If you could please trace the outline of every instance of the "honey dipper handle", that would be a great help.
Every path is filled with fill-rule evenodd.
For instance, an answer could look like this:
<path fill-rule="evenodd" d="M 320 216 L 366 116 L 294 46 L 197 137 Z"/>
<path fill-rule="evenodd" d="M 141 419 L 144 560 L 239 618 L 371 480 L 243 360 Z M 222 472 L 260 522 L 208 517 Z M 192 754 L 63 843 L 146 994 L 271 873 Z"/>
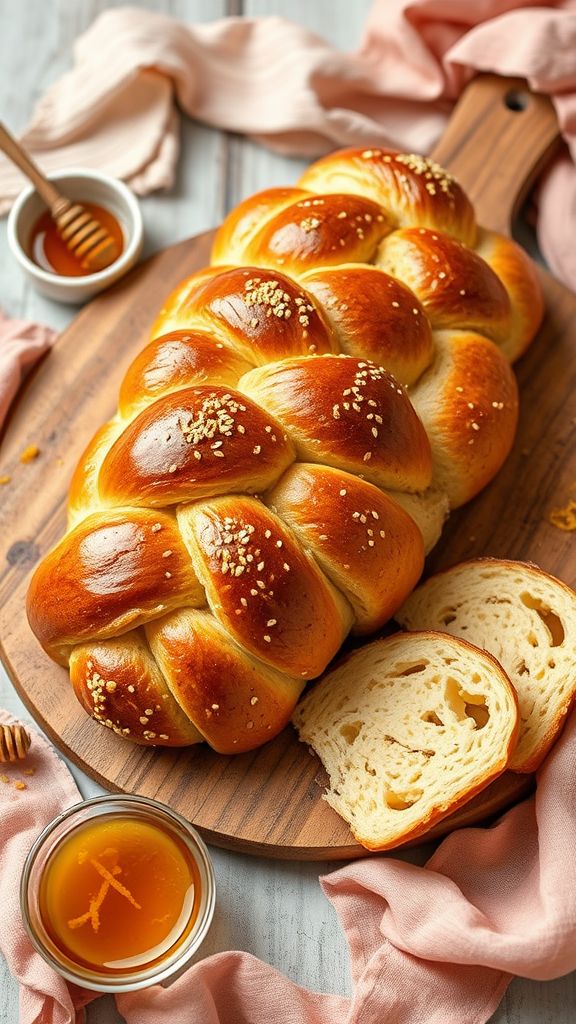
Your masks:
<path fill-rule="evenodd" d="M 68 208 L 70 202 L 63 197 L 46 178 L 36 164 L 7 129 L 4 124 L 0 121 L 0 148 L 6 155 L 31 181 L 41 197 L 48 206 L 55 217 Z"/>
<path fill-rule="evenodd" d="M 452 172 L 473 201 L 479 222 L 489 228 L 509 234 L 513 217 L 533 182 L 559 141 L 560 133 L 555 111 L 548 97 L 532 92 L 524 79 L 503 78 L 490 74 L 482 74 L 471 81 L 457 104 L 444 134 L 432 153 L 433 158 Z"/>

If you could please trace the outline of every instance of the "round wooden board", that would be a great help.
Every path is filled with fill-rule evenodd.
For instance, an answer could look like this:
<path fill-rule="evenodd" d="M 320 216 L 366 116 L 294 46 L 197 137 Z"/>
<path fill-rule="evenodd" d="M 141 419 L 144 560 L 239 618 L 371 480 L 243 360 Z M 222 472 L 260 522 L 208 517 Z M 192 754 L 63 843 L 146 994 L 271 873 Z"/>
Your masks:
<path fill-rule="evenodd" d="M 4 660 L 20 695 L 57 747 L 106 788 L 152 796 L 165 802 L 192 820 L 209 842 L 239 850 L 276 857 L 300 859 L 351 858 L 366 854 L 352 839 L 347 826 L 322 799 L 324 771 L 289 728 L 259 751 L 234 757 L 219 756 L 203 746 L 175 751 L 152 750 L 131 745 L 89 720 L 75 699 L 65 671 L 46 658 L 28 627 L 23 606 L 31 568 L 65 530 L 65 489 L 78 457 L 95 428 L 115 411 L 118 385 L 129 362 L 145 341 L 152 319 L 167 291 L 207 261 L 210 236 L 205 235 L 171 247 L 149 260 L 113 289 L 87 306 L 59 339 L 53 351 L 37 369 L 15 407 L 2 446 L 1 470 L 13 476 L 2 492 L 1 525 L 0 630 Z M 549 509 L 566 501 L 576 478 L 576 454 L 570 445 L 576 419 L 576 373 L 572 356 L 576 348 L 576 298 L 544 274 L 549 314 L 539 337 L 518 368 L 524 409 L 515 448 L 499 477 L 472 504 L 453 515 L 429 564 L 434 570 L 479 553 L 533 560 L 571 583 L 576 577 L 576 552 L 572 536 L 557 529 L 548 520 Z M 507 774 L 434 832 L 435 836 L 462 824 L 483 819 L 527 792 L 531 780 Z M 19 463 L 19 454 L 28 444 L 38 444 L 41 456 L 29 465 Z"/>
<path fill-rule="evenodd" d="M 297 739 L 291 727 L 260 750 L 232 758 L 217 755 L 204 746 L 177 751 L 153 750 L 131 745 L 89 720 L 75 699 L 65 671 L 47 659 L 28 627 L 23 607 L 31 569 L 64 532 L 66 488 L 78 457 L 97 427 L 115 411 L 118 385 L 130 361 L 145 342 L 151 323 L 168 291 L 208 261 L 211 235 L 203 235 L 166 249 L 136 269 L 118 285 L 85 307 L 31 376 L 12 413 L 0 450 L 0 473 L 12 475 L 10 484 L 0 489 L 0 633 L 3 659 L 23 700 L 56 746 L 106 788 L 156 797 L 192 820 L 208 841 L 232 849 L 284 859 L 344 859 L 365 855 L 366 851 L 354 843 L 347 826 L 321 798 L 326 777 L 319 763 Z M 514 449 L 501 473 L 475 501 L 452 516 L 427 567 L 432 571 L 478 554 L 531 560 L 573 585 L 576 580 L 576 549 L 572 535 L 551 525 L 549 511 L 568 502 L 576 487 L 576 453 L 572 444 L 576 419 L 576 297 L 542 271 L 548 315 L 538 337 L 517 368 L 522 399 L 519 429 Z M 500 228 L 512 204 L 502 191 L 502 178 L 516 170 L 518 188 L 524 180 L 527 162 L 545 146 L 542 125 L 536 124 L 538 144 L 526 150 L 530 138 L 523 124 L 492 132 L 493 139 L 506 141 L 513 156 L 504 163 L 495 142 L 482 167 L 492 159 L 498 168 L 493 219 L 488 216 L 489 185 L 478 179 L 474 134 L 464 129 L 473 119 L 461 112 L 462 128 L 446 135 L 445 162 L 456 169 L 480 207 L 482 221 Z M 460 825 L 486 819 L 529 791 L 533 780 L 507 773 L 459 812 L 425 837 L 431 839 Z M 476 130 L 493 123 L 496 98 L 483 90 L 476 98 Z M 18 456 L 29 443 L 40 447 L 40 458 L 23 466 Z M 512 116 L 498 107 L 498 119 Z"/>

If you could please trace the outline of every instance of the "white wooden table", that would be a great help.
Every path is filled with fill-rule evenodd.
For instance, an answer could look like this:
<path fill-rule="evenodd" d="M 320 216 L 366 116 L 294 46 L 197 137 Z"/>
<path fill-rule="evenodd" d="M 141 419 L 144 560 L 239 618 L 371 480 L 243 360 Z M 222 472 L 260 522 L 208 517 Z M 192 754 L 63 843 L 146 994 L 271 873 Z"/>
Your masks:
<path fill-rule="evenodd" d="M 219 895 L 216 917 L 204 949 L 205 955 L 229 949 L 245 949 L 280 969 L 291 978 L 312 989 L 343 994 L 351 992 L 347 948 L 335 914 L 320 890 L 317 877 L 338 865 L 273 862 L 213 849 Z M 182 127 L 182 150 L 176 186 L 168 193 L 142 200 L 147 240 L 145 254 L 217 224 L 232 205 L 259 188 L 295 182 L 304 163 L 282 158 L 241 139 L 186 121 Z M 101 10 L 121 4 L 94 0 L 0 0 L 0 117 L 16 132 L 23 128 L 40 93 L 70 65 L 72 43 Z M 139 7 L 162 11 L 185 21 L 206 21 L 229 15 L 285 14 L 344 49 L 356 48 L 371 0 L 292 0 L 291 4 L 270 0 L 139 0 Z M 515 979 L 491 1024 L 572 1024 L 576 1017 L 576 974 L 546 985 Z M 9 256 L 4 221 L 0 223 L 0 305 L 11 315 L 29 317 L 63 329 L 74 312 L 40 297 L 26 283 Z M 0 1024 L 15 1024 L 18 1018 L 18 989 L 0 956 Z M 121 1019 L 111 997 L 102 997 L 88 1009 L 88 1024 L 117 1024 Z M 25 721 L 30 720 L 0 664 L 0 706 L 7 707 Z M 85 798 L 103 791 L 75 767 L 71 769 Z"/>

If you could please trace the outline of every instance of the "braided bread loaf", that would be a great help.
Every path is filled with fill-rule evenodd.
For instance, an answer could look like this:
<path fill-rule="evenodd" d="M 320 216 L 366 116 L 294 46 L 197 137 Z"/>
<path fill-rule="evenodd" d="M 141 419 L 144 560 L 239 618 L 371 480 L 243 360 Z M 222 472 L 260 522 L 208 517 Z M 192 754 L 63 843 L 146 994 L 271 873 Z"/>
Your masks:
<path fill-rule="evenodd" d="M 431 160 L 378 150 L 345 150 L 311 165 L 297 188 L 271 189 L 240 203 L 216 234 L 212 266 L 190 277 L 169 297 L 154 326 L 151 341 L 137 356 L 121 384 L 118 414 L 95 434 L 71 481 L 69 532 L 37 568 L 28 591 L 28 617 L 33 630 L 50 657 L 67 666 L 78 698 L 94 719 L 135 742 L 176 746 L 206 740 L 218 751 L 230 753 L 254 748 L 279 732 L 288 721 L 306 680 L 320 675 L 350 630 L 366 634 L 379 628 L 403 602 L 422 572 L 424 552 L 436 542 L 448 510 L 472 498 L 496 473 L 511 448 L 517 419 L 517 390 L 510 363 L 526 349 L 542 318 L 542 299 L 532 264 L 511 240 L 476 227 L 472 206 L 457 183 Z"/>

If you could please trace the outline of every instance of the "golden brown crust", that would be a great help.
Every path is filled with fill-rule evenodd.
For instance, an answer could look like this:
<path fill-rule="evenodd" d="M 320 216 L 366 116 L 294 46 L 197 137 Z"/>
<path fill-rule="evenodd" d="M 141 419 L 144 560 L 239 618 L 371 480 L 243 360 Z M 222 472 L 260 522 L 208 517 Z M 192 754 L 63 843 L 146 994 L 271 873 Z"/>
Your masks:
<path fill-rule="evenodd" d="M 514 439 L 518 414 L 518 396 L 516 379 L 505 357 L 487 338 L 469 332 L 447 331 L 435 333 L 436 359 L 411 392 L 411 398 L 430 439 L 434 463 L 434 484 L 448 493 L 451 507 L 455 508 L 465 503 L 486 486 L 503 464 L 511 448 Z"/>
<path fill-rule="evenodd" d="M 124 428 L 124 424 L 120 418 L 116 416 L 97 431 L 84 451 L 75 468 L 70 485 L 68 497 L 68 528 L 72 528 L 86 516 L 95 511 L 101 506 L 101 502 L 98 481 L 101 465 L 108 452 L 116 440 L 121 434 Z"/>
<path fill-rule="evenodd" d="M 379 486 L 416 492 L 427 487 L 431 478 L 431 459 L 429 443 L 424 430 L 404 390 L 390 373 L 372 363 L 347 356 L 323 356 L 313 360 L 303 359 L 286 360 L 251 371 L 239 381 L 239 389 L 267 409 L 281 422 L 293 441 L 300 459 L 328 464 L 362 476 Z"/>
<path fill-rule="evenodd" d="M 258 661 L 231 641 L 229 635 L 209 613 L 184 609 L 149 625 L 147 633 L 152 649 L 180 706 L 213 748 L 221 753 L 231 754 L 253 749 L 277 734 L 288 722 L 304 682 L 291 679 Z"/>
<path fill-rule="evenodd" d="M 475 220 L 472 205 L 454 178 L 431 159 L 414 154 L 406 154 L 380 148 L 350 148 L 337 151 L 315 162 L 303 174 L 299 183 L 302 188 L 319 193 L 350 192 L 368 198 L 383 206 L 394 226 L 405 227 L 416 225 L 442 231 L 472 246 L 475 241 Z"/>
<path fill-rule="evenodd" d="M 249 197 L 234 208 L 228 215 L 216 233 L 211 255 L 211 264 L 240 264 L 251 261 L 243 258 L 246 247 L 268 219 L 300 199 L 307 199 L 307 193 L 301 188 L 270 188 Z"/>
<path fill-rule="evenodd" d="M 469 500 L 496 472 L 510 447 L 516 418 L 515 383 L 493 344 L 468 329 L 493 337 L 508 360 L 522 353 L 541 318 L 542 299 L 533 267 L 511 241 L 480 230 L 477 255 L 458 242 L 475 245 L 477 232 L 471 205 L 453 178 L 426 158 L 379 149 L 351 149 L 331 154 L 308 169 L 299 188 L 269 189 L 240 203 L 217 232 L 212 264 L 183 281 L 167 299 L 154 324 L 151 343 L 135 358 L 121 386 L 119 411 L 93 438 L 78 464 L 69 492 L 69 533 L 33 576 L 29 600 L 30 622 L 51 656 L 65 663 L 75 644 L 97 643 L 173 612 L 206 599 L 189 561 L 194 559 L 233 637 L 242 642 L 228 621 L 235 611 L 221 597 L 188 522 L 192 507 L 178 510 L 184 536 L 164 546 L 183 557 L 179 572 L 162 574 L 161 552 L 150 546 L 146 523 L 161 521 L 154 508 L 231 493 L 268 493 L 282 477 L 311 500 L 311 508 L 299 508 L 289 487 L 285 513 L 302 539 L 317 521 L 315 502 L 323 502 L 327 536 L 335 535 L 330 551 L 308 538 L 321 565 L 356 606 L 358 631 L 380 623 L 420 570 L 422 538 L 401 507 L 419 523 L 429 547 L 436 541 L 447 507 Z M 281 664 L 287 678 L 321 672 L 352 623 L 351 609 L 307 553 L 300 551 L 302 582 L 319 622 L 300 629 L 313 655 L 298 647 L 300 593 L 290 590 L 289 630 L 294 656 L 280 644 L 269 664 Z M 392 492 L 373 507 L 386 518 L 387 574 L 383 559 L 367 562 L 361 547 L 339 577 L 336 501 L 326 481 L 352 473 L 359 498 L 374 486 Z M 268 642 L 246 630 L 239 677 L 245 678 L 250 657 L 265 658 Z M 377 267 L 379 250 L 401 282 Z M 237 406 L 230 424 L 218 403 Z M 314 465 L 306 466 L 287 473 L 296 457 Z M 432 335 L 431 323 L 456 328 Z M 233 498 L 242 515 L 246 498 Z M 241 595 L 236 579 L 228 596 Z M 343 553 L 352 538 L 341 537 Z"/>
<path fill-rule="evenodd" d="M 270 487 L 294 459 L 294 449 L 281 425 L 244 395 L 225 387 L 207 386 L 178 391 L 156 401 L 129 424 L 103 460 L 99 476 L 100 495 L 107 505 L 141 505 L 159 507 L 230 491 L 244 490 L 252 494 Z"/>
<path fill-rule="evenodd" d="M 305 287 L 320 303 L 343 353 L 364 359 L 368 358 L 394 375 L 401 384 L 412 385 L 433 359 L 433 345 L 430 325 L 420 303 L 412 291 L 399 281 L 378 269 L 355 263 L 335 268 L 325 268 L 308 272 L 301 279 Z"/>
<path fill-rule="evenodd" d="M 139 631 L 132 631 L 119 638 L 77 645 L 70 655 L 70 676 L 76 695 L 87 712 L 96 721 L 120 735 L 142 745 L 182 746 L 202 741 L 203 737 L 172 696 L 164 677 Z"/>
<path fill-rule="evenodd" d="M 183 507 L 178 512 L 179 526 L 191 553 L 198 576 L 205 588 L 208 602 L 213 613 L 239 645 L 267 664 L 296 678 L 313 678 L 320 673 L 339 648 L 352 624 L 352 613 L 346 601 L 330 583 L 280 519 L 258 500 L 240 495 L 228 496 Z"/>
<path fill-rule="evenodd" d="M 173 391 L 188 387 L 210 384 L 233 388 L 242 375 L 248 371 L 252 365 L 231 348 L 218 341 L 207 331 L 195 330 L 191 331 L 179 330 L 158 337 L 152 341 L 139 353 L 126 372 L 121 385 L 119 397 L 119 411 L 121 416 L 128 420 L 159 398 Z"/>
<path fill-rule="evenodd" d="M 292 280 L 283 274 L 258 267 L 242 267 L 216 274 L 179 309 L 178 316 L 191 324 L 200 326 L 233 347 L 252 365 L 260 365 L 276 359 L 335 351 L 334 339 L 313 299 Z M 169 322 L 174 319 L 170 300 L 166 307 L 166 317 Z"/>
<path fill-rule="evenodd" d="M 499 343 L 509 335 L 512 321 L 510 303 L 507 292 L 497 275 L 481 257 L 458 241 L 440 233 L 422 228 L 398 230 L 384 240 L 379 250 L 377 262 L 382 269 L 402 279 L 418 297 L 432 325 L 436 329 L 454 327 L 479 331 Z"/>
<path fill-rule="evenodd" d="M 532 261 L 520 246 L 510 239 L 495 232 L 480 229 L 476 249 L 479 255 L 496 274 L 506 289 L 510 299 L 512 313 L 510 330 L 506 335 L 498 339 L 499 346 L 509 361 L 513 362 L 523 354 L 536 334 L 544 314 L 544 303 L 542 291 L 536 268 Z"/>
<path fill-rule="evenodd" d="M 378 244 L 391 227 L 381 207 L 367 199 L 347 194 L 330 194 L 322 196 L 310 196 L 300 200 L 276 213 L 243 249 L 243 260 L 261 266 L 278 268 L 295 275 L 318 266 L 328 266 L 351 262 L 369 262 L 374 258 Z"/>
<path fill-rule="evenodd" d="M 44 558 L 33 575 L 27 595 L 27 614 L 32 629 L 45 650 L 57 661 L 66 665 L 71 647 L 85 640 L 106 639 L 125 632 L 176 607 L 184 605 L 201 606 L 206 602 L 204 592 L 194 572 L 174 517 L 148 509 L 124 509 L 117 511 L 96 513 L 86 518 L 73 530 Z"/>
<path fill-rule="evenodd" d="M 385 623 L 408 595 L 419 579 L 424 563 L 422 535 L 413 520 L 389 497 L 373 485 L 350 474 L 327 467 L 299 463 L 291 467 L 267 497 L 267 502 L 294 531 L 304 546 L 312 552 L 320 567 L 349 601 L 355 613 L 354 633 L 366 633 L 374 631 Z"/>
<path fill-rule="evenodd" d="M 162 335 L 177 330 L 191 330 L 195 324 L 190 324 L 189 305 L 210 280 L 224 271 L 231 268 L 223 266 L 216 267 L 208 266 L 185 279 L 169 293 L 153 325 L 150 336 L 152 340 Z"/>

